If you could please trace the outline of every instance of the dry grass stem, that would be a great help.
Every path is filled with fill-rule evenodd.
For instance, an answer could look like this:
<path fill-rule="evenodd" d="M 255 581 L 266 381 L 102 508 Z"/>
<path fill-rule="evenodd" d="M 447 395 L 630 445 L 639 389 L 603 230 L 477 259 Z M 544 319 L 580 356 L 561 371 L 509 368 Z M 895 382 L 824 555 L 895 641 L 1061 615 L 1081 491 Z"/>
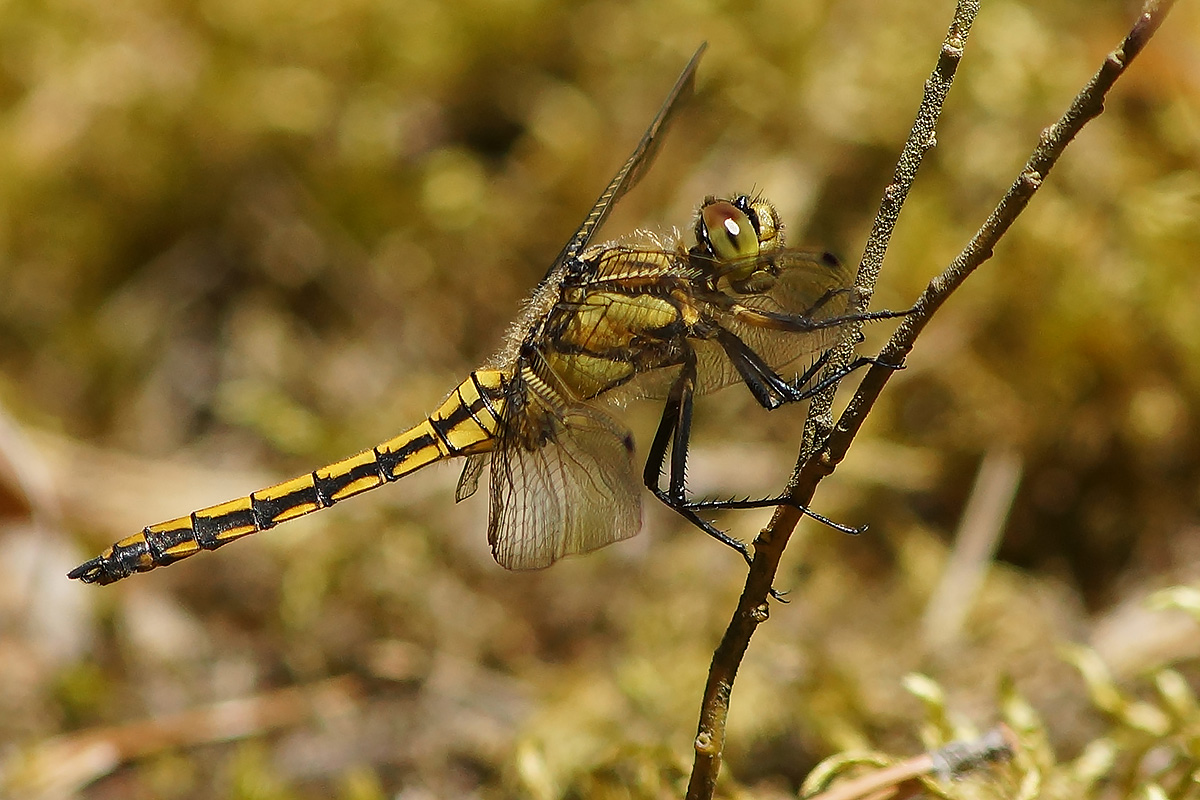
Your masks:
<path fill-rule="evenodd" d="M 954 546 L 940 582 L 927 605 L 923 622 L 924 636 L 928 647 L 936 651 L 951 646 L 961 633 L 963 625 L 997 548 L 1020 482 L 1022 467 L 1019 455 L 1010 449 L 1000 449 L 989 452 L 980 465 L 973 488 L 954 538 Z"/>
<path fill-rule="evenodd" d="M 0 770 L 0 788 L 31 800 L 62 797 L 74 792 L 127 763 L 166 751 L 263 735 L 270 730 L 293 726 L 305 720 L 350 708 L 359 692 L 357 679 L 343 676 L 327 679 L 311 685 L 292 687 L 190 709 L 171 715 L 72 733 L 42 743 L 27 752 L 14 754 Z"/>

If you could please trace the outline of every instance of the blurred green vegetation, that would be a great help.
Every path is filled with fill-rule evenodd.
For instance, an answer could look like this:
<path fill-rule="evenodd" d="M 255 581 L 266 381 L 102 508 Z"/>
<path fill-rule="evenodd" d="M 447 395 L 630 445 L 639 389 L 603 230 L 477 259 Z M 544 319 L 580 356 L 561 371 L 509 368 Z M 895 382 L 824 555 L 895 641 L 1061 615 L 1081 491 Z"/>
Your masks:
<path fill-rule="evenodd" d="M 453 506 L 454 467 L 442 467 L 221 551 L 105 590 L 66 582 L 64 572 L 117 537 L 373 445 L 413 423 L 498 346 L 508 321 L 636 140 L 697 43 L 708 40 L 697 97 L 678 119 L 655 169 L 614 215 L 604 234 L 686 225 L 704 194 L 761 189 L 781 207 L 792 240 L 857 258 L 950 18 L 951 2 L 569 3 L 549 0 L 352 2 L 9 0 L 0 21 L 0 454 L 0 758 L 33 751 L 59 733 L 95 730 L 352 674 L 356 690 L 293 705 L 249 740 L 178 750 L 141 731 L 147 754 L 81 792 L 91 798 L 655 797 L 681 795 L 705 671 L 745 574 L 740 559 L 649 503 L 639 538 L 537 574 L 507 574 L 489 560 L 482 500 Z M 779 584 L 791 597 L 758 633 L 734 691 L 722 792 L 729 796 L 786 797 L 821 758 L 847 747 L 915 753 L 926 710 L 900 683 L 914 669 L 937 679 L 953 712 L 985 728 L 1019 695 L 1039 717 L 1046 774 L 1115 740 L 1124 776 L 1085 784 L 1090 797 L 1122 797 L 1139 786 L 1136 752 L 1196 753 L 1194 707 L 1170 733 L 1138 744 L 1056 648 L 1085 643 L 1108 664 L 1114 684 L 1141 692 L 1167 666 L 1194 688 L 1200 668 L 1195 622 L 1173 611 L 1142 611 L 1149 592 L 1200 576 L 1200 168 L 1200 12 L 1183 2 L 1069 151 L 995 255 L 931 324 L 845 464 L 817 497 L 819 511 L 871 531 L 854 539 L 809 526 L 796 537 Z M 1037 138 L 1122 37 L 1136 10 L 1129 2 L 985 2 L 931 151 L 901 220 L 876 300 L 901 309 L 960 248 L 1016 175 Z M 768 494 L 782 486 L 799 441 L 803 409 L 761 413 L 747 393 L 733 388 L 699 404 L 692 486 L 700 494 Z M 998 556 L 962 629 L 935 645 L 920 626 L 982 457 L 998 450 L 1017 454 L 1022 477 Z M 633 403 L 627 415 L 644 444 L 656 409 Z M 721 522 L 750 539 L 765 517 L 742 513 Z"/>

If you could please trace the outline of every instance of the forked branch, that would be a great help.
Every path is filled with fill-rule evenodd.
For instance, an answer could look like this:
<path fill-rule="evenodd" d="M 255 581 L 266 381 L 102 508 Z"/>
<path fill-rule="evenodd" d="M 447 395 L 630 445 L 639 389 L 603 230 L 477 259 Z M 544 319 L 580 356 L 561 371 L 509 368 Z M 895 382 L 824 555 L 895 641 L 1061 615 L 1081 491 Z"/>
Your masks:
<path fill-rule="evenodd" d="M 1112 51 L 1059 120 L 1044 130 L 1024 168 L 989 217 L 950 265 L 930 283 L 877 357 L 881 364 L 901 365 L 929 319 L 961 283 L 992 255 L 994 247 L 1019 216 L 1067 146 L 1088 121 L 1101 114 L 1107 93 L 1160 26 L 1175 0 L 1146 0 L 1141 13 L 1122 43 Z M 782 505 L 754 543 L 755 554 L 739 604 L 714 655 L 704 695 L 695 745 L 696 754 L 687 797 L 694 800 L 712 797 L 721 762 L 726 718 L 735 675 L 756 627 L 769 616 L 768 597 L 783 551 L 801 515 L 795 508 Z M 924 153 L 935 143 L 936 122 L 952 81 L 978 7 L 978 0 L 962 0 L 957 6 L 937 64 L 926 86 L 925 96 L 891 183 L 887 188 L 860 266 L 858 284 L 864 298 L 869 298 L 898 214 Z M 841 462 L 879 395 L 895 370 L 878 365 L 870 367 L 835 427 L 829 425 L 832 395 L 813 399 L 805 434 L 805 445 L 789 485 L 789 496 L 799 505 L 808 506 L 819 482 Z M 849 360 L 852 345 L 844 344 L 834 358 L 832 368 Z"/>

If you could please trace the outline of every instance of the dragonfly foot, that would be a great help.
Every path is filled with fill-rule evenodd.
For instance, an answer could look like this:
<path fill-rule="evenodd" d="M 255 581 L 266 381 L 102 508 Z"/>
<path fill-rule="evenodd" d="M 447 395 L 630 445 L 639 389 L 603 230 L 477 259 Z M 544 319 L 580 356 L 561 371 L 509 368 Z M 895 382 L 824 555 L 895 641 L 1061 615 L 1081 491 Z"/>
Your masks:
<path fill-rule="evenodd" d="M 858 535 L 868 530 L 868 525 L 856 526 L 849 526 L 835 521 L 786 496 L 771 499 L 774 505 L 781 505 L 793 508 L 805 515 L 839 532 L 850 535 Z"/>
<path fill-rule="evenodd" d="M 898 364 L 894 364 L 886 362 L 876 357 L 863 357 L 861 360 L 865 363 L 894 371 L 901 371 L 907 369 L 906 365 L 902 363 Z"/>

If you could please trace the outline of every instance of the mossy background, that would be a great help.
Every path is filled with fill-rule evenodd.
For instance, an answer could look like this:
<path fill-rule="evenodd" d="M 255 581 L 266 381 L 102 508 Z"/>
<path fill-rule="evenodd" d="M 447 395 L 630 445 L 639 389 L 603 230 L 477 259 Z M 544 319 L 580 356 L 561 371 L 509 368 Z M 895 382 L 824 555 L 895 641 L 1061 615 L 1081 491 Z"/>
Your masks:
<path fill-rule="evenodd" d="M 51 785 L 66 759 L 17 767 L 57 734 L 98 730 L 297 686 L 281 723 L 251 723 L 249 738 L 177 748 L 138 728 L 145 754 L 79 791 L 87 798 L 659 797 L 681 794 L 705 672 L 745 576 L 741 560 L 649 501 L 640 537 L 538 574 L 507 574 L 489 559 L 483 496 L 454 506 L 455 466 L 439 466 L 324 513 L 108 589 L 68 583 L 65 572 L 118 537 L 366 448 L 414 423 L 499 344 L 508 321 L 639 136 L 697 43 L 709 41 L 697 88 L 648 177 L 622 204 L 603 233 L 686 225 L 703 195 L 760 189 L 778 203 L 793 241 L 857 259 L 950 18 L 951 2 L 590 3 L 163 0 L 9 2 L 0 21 L 0 758 L 14 798 Z M 786 797 L 821 758 L 848 746 L 917 753 L 925 710 L 901 683 L 915 669 L 937 678 L 954 713 L 983 727 L 998 718 L 1005 676 L 1041 715 L 1059 758 L 1081 754 L 1111 724 L 1057 648 L 1070 641 L 1092 647 L 1123 687 L 1168 663 L 1194 688 L 1200 668 L 1196 622 L 1142 605 L 1153 589 L 1200 580 L 1200 16 L 1185 1 L 1129 71 L 988 263 L 941 312 L 883 398 L 847 461 L 816 497 L 820 512 L 871 531 L 854 539 L 805 522 L 792 544 L 777 585 L 790 593 L 755 638 L 734 691 L 722 792 L 730 796 Z M 961 247 L 1021 168 L 1041 129 L 1057 117 L 1135 18 L 1135 3 L 991 0 L 980 14 L 940 127 L 896 233 L 875 305 L 902 309 Z M 691 484 L 697 495 L 768 495 L 783 486 L 799 442 L 803 408 L 764 413 L 736 387 L 699 403 Z M 921 624 L 980 464 L 989 453 L 1013 454 L 1023 474 L 997 558 L 961 631 L 931 632 Z M 751 539 L 767 517 L 746 512 L 721 518 L 736 535 Z M 644 445 L 657 409 L 635 402 L 625 415 Z M 1101 781 L 1088 791 L 1117 798 L 1131 782 Z"/>

